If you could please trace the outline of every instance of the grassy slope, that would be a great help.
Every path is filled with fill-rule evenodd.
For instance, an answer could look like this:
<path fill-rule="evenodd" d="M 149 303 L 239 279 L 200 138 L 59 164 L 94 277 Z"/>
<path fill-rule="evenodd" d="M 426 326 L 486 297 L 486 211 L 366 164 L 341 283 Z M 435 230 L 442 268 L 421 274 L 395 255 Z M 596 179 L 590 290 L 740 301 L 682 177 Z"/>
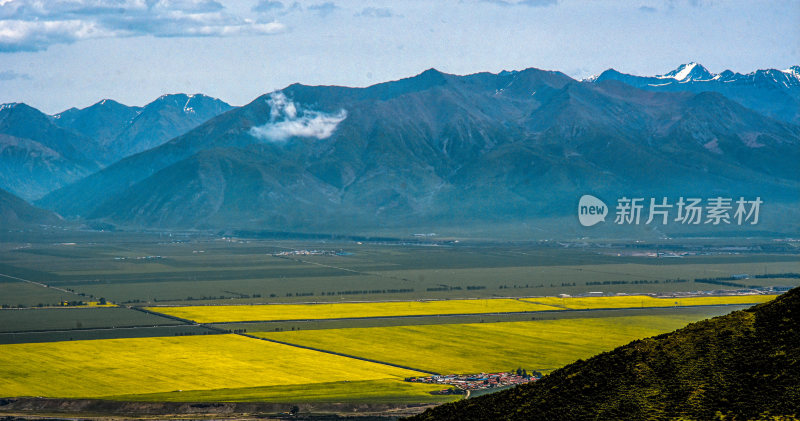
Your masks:
<path fill-rule="evenodd" d="M 719 413 L 734 419 L 750 419 L 771 414 L 798 415 L 800 406 L 800 289 L 796 288 L 773 301 L 716 318 L 695 323 L 674 332 L 643 340 L 638 340 L 585 361 L 578 361 L 552 373 L 535 384 L 471 400 L 441 406 L 418 417 L 422 420 L 445 419 L 461 420 L 480 419 L 629 419 L 712 419 Z"/>

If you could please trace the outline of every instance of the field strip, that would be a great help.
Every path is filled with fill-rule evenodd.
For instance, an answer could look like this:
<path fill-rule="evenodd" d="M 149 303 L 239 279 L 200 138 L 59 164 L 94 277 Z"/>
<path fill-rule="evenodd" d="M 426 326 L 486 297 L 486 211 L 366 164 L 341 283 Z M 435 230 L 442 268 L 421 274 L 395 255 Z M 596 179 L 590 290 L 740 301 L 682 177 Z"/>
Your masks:
<path fill-rule="evenodd" d="M 379 272 L 369 272 L 352 269 L 320 263 L 301 259 L 296 259 L 285 256 L 275 256 L 280 258 L 285 259 L 292 261 L 324 267 L 343 271 L 353 273 L 359 275 L 373 276 L 381 278 L 393 279 L 399 281 L 407 281 L 407 279 L 400 277 Z"/>
<path fill-rule="evenodd" d="M 363 272 L 352 269 L 323 264 L 321 263 L 313 262 L 300 259 L 293 259 L 288 257 L 280 256 L 278 257 L 281 258 L 297 262 L 301 262 L 306 264 L 310 264 L 319 266 L 339 270 L 349 272 L 361 275 L 374 275 L 373 273 Z"/>
<path fill-rule="evenodd" d="M 531 314 L 556 311 L 583 311 L 625 309 L 640 309 L 673 307 L 690 308 L 708 306 L 747 305 L 762 303 L 772 299 L 775 295 L 749 295 L 743 296 L 656 298 L 649 296 L 624 296 L 568 298 L 546 297 L 526 299 L 496 299 L 353 303 L 287 304 L 195 306 L 148 307 L 143 310 L 201 324 L 214 323 L 256 323 L 329 320 L 345 321 L 390 318 L 437 317 L 451 317 L 481 315 L 502 315 Z"/>
<path fill-rule="evenodd" d="M 36 330 L 30 330 L 8 331 L 0 332 L 0 334 L 14 334 L 37 333 L 48 333 L 71 332 L 112 331 L 119 330 L 134 330 L 143 329 L 166 328 L 174 328 L 178 327 L 182 328 L 186 327 L 186 324 L 164 324 L 160 325 L 150 325 L 128 326 L 101 327 L 87 328 L 72 328 L 58 329 Z"/>
<path fill-rule="evenodd" d="M 524 298 L 520 300 L 542 305 L 558 306 L 565 309 L 576 310 L 580 309 L 619 308 L 687 307 L 709 305 L 738 305 L 745 304 L 750 305 L 759 304 L 773 299 L 777 295 L 767 295 L 754 294 L 748 295 L 703 296 L 662 298 L 645 295 L 611 296 L 567 297 L 552 297 Z"/>
<path fill-rule="evenodd" d="M 545 372 L 561 367 L 578 359 L 589 357 L 635 340 L 672 331 L 693 322 L 725 312 L 713 310 L 706 314 L 644 315 L 531 321 L 353 328 L 322 330 L 301 330 L 277 332 L 255 332 L 251 335 L 280 341 L 322 348 L 350 355 L 422 368 L 428 371 L 461 374 L 513 370 L 518 367 Z"/>
<path fill-rule="evenodd" d="M 440 373 L 425 370 L 387 362 L 356 356 L 309 346 L 291 343 L 263 337 L 256 336 L 244 333 L 239 333 L 239 335 L 250 338 L 299 348 L 335 355 L 368 362 L 380 364 L 402 369 L 421 372 L 433 375 L 439 375 Z"/>
<path fill-rule="evenodd" d="M 653 307 L 620 307 L 598 308 L 568 308 L 549 310 L 540 310 L 509 312 L 475 313 L 449 314 L 426 314 L 394 316 L 381 316 L 334 318 L 308 319 L 288 319 L 266 320 L 240 321 L 215 322 L 211 323 L 200 323 L 199 326 L 215 325 L 238 324 L 281 323 L 299 322 L 338 321 L 351 321 L 374 320 L 429 318 L 433 317 L 442 318 L 454 318 L 472 316 L 484 316 L 488 317 L 495 316 L 532 315 L 551 313 L 555 312 L 564 314 L 571 313 L 601 312 L 612 311 L 644 311 L 668 308 L 677 308 L 686 309 L 703 308 L 726 307 L 730 306 L 737 307 L 758 304 L 758 303 L 732 303 L 728 304 L 708 304 L 686 305 L 674 307 L 657 306 Z M 153 314 L 159 314 L 154 311 Z"/>
<path fill-rule="evenodd" d="M 504 298 L 500 299 L 476 299 L 421 301 L 399 301 L 340 303 L 291 304 L 238 305 L 146 307 L 146 310 L 200 323 L 263 321 L 284 320 L 346 319 L 353 318 L 432 315 L 456 314 L 509 313 L 539 310 L 558 310 L 557 307 L 524 302 L 513 299 Z"/>
<path fill-rule="evenodd" d="M 52 286 L 42 283 L 13 276 L 5 274 L 0 273 L 0 276 L 21 281 L 25 282 L 45 288 L 49 288 L 57 290 L 71 295 L 75 295 L 74 292 L 68 291 L 68 290 Z"/>
<path fill-rule="evenodd" d="M 405 377 L 421 375 L 421 372 L 316 351 L 242 336 L 229 334 L 125 339 L 112 339 L 0 345 L 0 396 L 34 396 L 76 398 L 99 398 L 119 395 L 211 390 L 269 386 L 283 386 L 369 380 L 389 380 L 402 381 Z"/>

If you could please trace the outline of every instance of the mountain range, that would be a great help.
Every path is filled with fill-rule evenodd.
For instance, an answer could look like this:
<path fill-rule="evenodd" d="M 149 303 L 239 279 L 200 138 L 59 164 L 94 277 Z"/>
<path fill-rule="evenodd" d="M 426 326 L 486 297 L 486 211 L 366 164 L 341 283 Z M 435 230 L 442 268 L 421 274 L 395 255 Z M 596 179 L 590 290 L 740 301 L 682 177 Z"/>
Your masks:
<path fill-rule="evenodd" d="M 553 221 L 567 222 L 575 234 L 585 234 L 575 222 L 578 197 L 591 193 L 613 206 L 619 197 L 739 197 L 764 199 L 760 230 L 789 233 L 798 232 L 800 128 L 791 118 L 770 115 L 773 103 L 760 97 L 777 89 L 793 99 L 799 84 L 785 80 L 773 89 L 740 81 L 778 72 L 771 70 L 745 75 L 713 75 L 699 65 L 689 63 L 665 75 L 641 79 L 610 70 L 595 78 L 579 82 L 559 72 L 534 69 L 456 76 L 431 69 L 413 77 L 362 88 L 294 85 L 261 96 L 245 106 L 229 109 L 226 103 L 201 96 L 166 96 L 139 110 L 107 100 L 82 110 L 71 109 L 45 120 L 99 151 L 89 157 L 100 170 L 50 192 L 34 203 L 66 217 L 88 218 L 129 228 L 234 229 L 303 232 L 369 232 L 377 230 L 471 230 L 499 226 L 564 233 Z M 729 80 L 727 91 L 702 90 L 700 83 Z M 621 233 L 609 222 L 588 232 L 605 235 Z M 660 233 L 687 228 L 676 223 L 666 227 L 647 227 Z M 642 87 L 639 79 L 658 80 L 663 87 Z M 189 109 L 203 115 L 181 126 Z M 171 127 L 181 134 L 166 142 L 167 131 L 157 127 Z M 107 152 L 109 145 L 120 145 L 119 160 Z M 798 79 L 794 68 L 779 74 Z"/>
<path fill-rule="evenodd" d="M 718 74 L 712 73 L 700 64 L 692 62 L 680 66 L 676 69 L 663 75 L 647 77 L 621 73 L 613 69 L 607 70 L 597 76 L 586 80 L 592 82 L 601 82 L 607 80 L 617 80 L 642 89 L 659 92 L 717 92 L 745 106 L 777 119 L 800 125 L 800 66 L 792 66 L 786 70 L 766 69 L 744 74 L 726 70 Z"/>
<path fill-rule="evenodd" d="M 84 109 L 72 108 L 53 116 L 56 124 L 64 128 L 71 129 L 96 141 L 104 150 L 104 163 L 113 163 L 123 158 L 158 146 L 171 139 L 232 108 L 229 104 L 215 98 L 200 94 L 189 95 L 185 94 L 171 94 L 162 96 L 143 107 L 131 107 L 106 99 Z"/>
<path fill-rule="evenodd" d="M 229 105 L 219 100 L 202 95 L 165 95 L 143 107 L 130 107 L 111 100 L 104 100 L 84 109 L 73 108 L 52 116 L 47 115 L 25 104 L 0 104 L 0 186 L 27 200 L 39 199 L 43 195 L 95 172 L 124 157 L 159 145 L 195 127 L 206 120 L 230 109 Z"/>
<path fill-rule="evenodd" d="M 492 394 L 443 405 L 412 418 L 418 420 L 644 420 L 707 420 L 796 419 L 800 412 L 800 288 L 795 288 L 772 301 L 741 311 L 691 324 L 674 332 L 636 341 L 584 361 L 580 360 L 555 371 L 536 382 Z"/>

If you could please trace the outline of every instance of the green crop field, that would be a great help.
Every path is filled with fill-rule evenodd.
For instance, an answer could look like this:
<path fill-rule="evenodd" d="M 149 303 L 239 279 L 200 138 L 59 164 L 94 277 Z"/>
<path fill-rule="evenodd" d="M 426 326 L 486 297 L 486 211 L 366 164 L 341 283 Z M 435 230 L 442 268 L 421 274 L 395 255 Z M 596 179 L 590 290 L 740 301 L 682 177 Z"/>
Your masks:
<path fill-rule="evenodd" d="M 800 263 L 791 244 L 765 241 L 743 247 L 758 251 L 730 253 L 722 240 L 700 240 L 654 245 L 617 243 L 601 247 L 560 245 L 556 243 L 504 244 L 464 241 L 460 243 L 443 242 L 432 245 L 393 243 L 359 243 L 352 241 L 302 241 L 223 238 L 203 235 L 183 236 L 83 233 L 70 238 L 55 236 L 29 239 L 30 243 L 0 243 L 0 274 L 11 275 L 74 291 L 79 297 L 108 299 L 115 302 L 191 304 L 198 301 L 216 304 L 318 302 L 543 296 L 601 291 L 607 293 L 713 290 L 721 286 L 693 281 L 697 278 L 727 277 L 737 273 L 757 274 L 800 273 Z M 9 287 L 1 284 L 0 304 L 33 306 L 57 301 L 63 294 L 32 289 L 33 285 Z M 798 278 L 750 279 L 733 282 L 724 288 L 800 284 Z M 679 258 L 652 258 L 647 253 L 669 250 L 692 252 Z M 317 250 L 320 254 L 274 254 L 299 250 Z"/>
<path fill-rule="evenodd" d="M 105 307 L 87 308 L 78 308 L 8 309 L 0 311 L 0 332 L 41 331 L 48 330 L 81 329 L 120 327 L 141 326 L 152 326 L 179 323 L 173 320 L 142 312 L 120 307 Z"/>
<path fill-rule="evenodd" d="M 63 301 L 84 300 L 84 298 L 75 294 L 20 281 L 13 281 L 11 282 L 0 282 L 0 305 L 32 307 L 41 305 L 44 306 L 52 306 L 57 305 Z"/>
<path fill-rule="evenodd" d="M 516 322 L 384 327 L 256 333 L 257 336 L 388 362 L 441 373 L 474 373 L 494 371 L 507 371 L 518 367 L 547 372 L 577 360 L 589 357 L 635 340 L 668 332 L 705 317 L 678 313 L 673 315 L 617 317 Z"/>

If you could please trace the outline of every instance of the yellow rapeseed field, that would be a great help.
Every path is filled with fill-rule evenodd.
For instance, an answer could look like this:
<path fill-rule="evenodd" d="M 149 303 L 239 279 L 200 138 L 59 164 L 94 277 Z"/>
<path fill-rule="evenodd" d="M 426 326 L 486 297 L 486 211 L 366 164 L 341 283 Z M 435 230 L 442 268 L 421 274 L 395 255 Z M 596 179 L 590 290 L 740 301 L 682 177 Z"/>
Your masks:
<path fill-rule="evenodd" d="M 514 369 L 518 367 L 546 372 L 625 344 L 631 341 L 671 331 L 703 318 L 702 315 L 674 314 L 676 315 L 632 316 L 515 322 L 406 326 L 254 333 L 254 335 L 388 362 L 441 373 L 474 373 Z"/>
<path fill-rule="evenodd" d="M 403 403 L 438 402 L 448 402 L 460 399 L 459 395 L 433 395 L 429 392 L 445 389 L 443 385 L 406 382 L 395 379 L 383 380 L 345 381 L 340 382 L 242 388 L 176 392 L 133 395 L 123 395 L 107 397 L 109 399 L 127 401 L 186 402 L 211 402 L 215 401 L 234 402 L 245 402 L 252 401 L 286 403 L 296 402 Z"/>
<path fill-rule="evenodd" d="M 0 396 L 34 396 L 76 398 L 93 398 L 119 395 L 245 388 L 265 386 L 285 386 L 331 382 L 377 380 L 398 380 L 421 373 L 235 335 L 204 335 L 198 336 L 142 338 L 0 345 Z"/>
<path fill-rule="evenodd" d="M 621 296 L 569 298 L 549 297 L 518 299 L 483 299 L 387 302 L 297 304 L 243 305 L 152 307 L 149 310 L 203 323 L 279 320 L 295 320 L 423 315 L 467 314 L 574 309 L 662 307 L 699 305 L 734 304 L 754 304 L 768 301 L 776 296 L 768 295 L 669 298 L 659 298 L 636 295 L 632 296 Z"/>
<path fill-rule="evenodd" d="M 339 318 L 407 316 L 412 315 L 463 314 L 549 310 L 556 310 L 560 308 L 549 305 L 544 305 L 512 299 L 474 299 L 466 300 L 414 301 L 394 302 L 304 304 L 246 305 L 213 306 L 151 307 L 149 310 L 203 323 L 279 320 L 326 319 Z"/>
<path fill-rule="evenodd" d="M 775 295 L 710 296 L 670 298 L 659 298 L 641 295 L 633 295 L 631 296 L 574 297 L 567 297 L 563 298 L 555 297 L 527 298 L 523 300 L 537 304 L 555 306 L 567 309 L 627 308 L 654 307 L 690 306 L 705 305 L 736 304 L 756 304 L 765 302 L 774 299 Z"/>

